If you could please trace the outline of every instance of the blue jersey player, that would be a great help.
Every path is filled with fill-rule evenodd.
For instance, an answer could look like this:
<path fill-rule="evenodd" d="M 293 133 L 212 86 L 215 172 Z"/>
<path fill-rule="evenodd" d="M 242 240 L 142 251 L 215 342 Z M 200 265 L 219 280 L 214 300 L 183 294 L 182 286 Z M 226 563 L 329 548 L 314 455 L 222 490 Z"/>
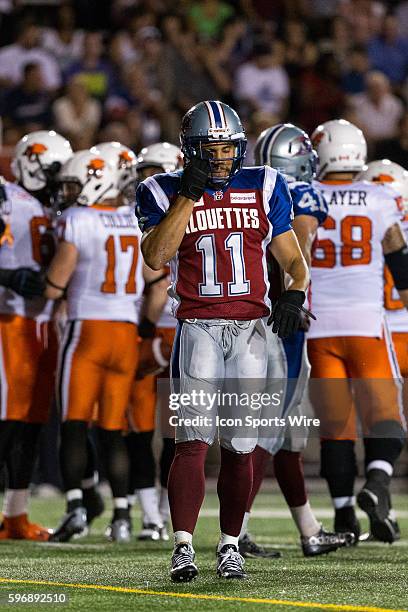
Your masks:
<path fill-rule="evenodd" d="M 308 502 L 303 474 L 301 452 L 306 445 L 308 430 L 304 425 L 290 426 L 288 415 L 301 417 L 310 368 L 307 357 L 305 332 L 308 326 L 308 321 L 306 316 L 301 330 L 283 340 L 268 331 L 268 380 L 284 381 L 284 397 L 281 403 L 281 417 L 287 425 L 272 430 L 266 428 L 259 432 L 258 443 L 253 453 L 253 486 L 240 536 L 239 547 L 243 555 L 254 557 L 274 557 L 280 553 L 260 547 L 249 538 L 246 525 L 251 506 L 263 479 L 269 459 L 273 456 L 275 474 L 300 534 L 302 547 L 305 556 L 312 556 L 326 553 L 352 542 L 352 534 L 327 533 L 317 521 Z M 280 124 L 266 130 L 259 136 L 255 148 L 255 163 L 261 165 L 268 164 L 286 176 L 292 198 L 294 213 L 293 227 L 305 258 L 310 268 L 312 247 L 318 226 L 326 220 L 328 208 L 323 196 L 311 185 L 315 172 L 317 155 L 313 149 L 308 135 L 302 130 L 290 124 Z M 278 273 L 276 263 L 270 262 L 271 275 Z M 276 287 L 276 283 L 271 283 L 271 287 Z"/>

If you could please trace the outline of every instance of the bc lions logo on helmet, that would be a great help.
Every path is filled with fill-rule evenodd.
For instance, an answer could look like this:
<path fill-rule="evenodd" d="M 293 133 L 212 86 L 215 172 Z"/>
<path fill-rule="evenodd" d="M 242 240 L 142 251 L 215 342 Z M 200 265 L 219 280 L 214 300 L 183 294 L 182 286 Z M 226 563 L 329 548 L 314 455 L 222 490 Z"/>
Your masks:
<path fill-rule="evenodd" d="M 46 152 L 48 149 L 44 144 L 40 143 L 33 143 L 27 147 L 24 154 L 30 159 L 34 157 L 42 154 Z"/>
<path fill-rule="evenodd" d="M 318 147 L 325 135 L 324 131 L 317 131 L 312 137 L 312 144 L 314 148 Z"/>
<path fill-rule="evenodd" d="M 105 162 L 103 159 L 99 158 L 95 158 L 90 160 L 87 167 L 88 173 L 89 175 L 93 175 L 99 178 L 100 177 L 102 176 L 104 168 L 105 168 Z"/>
<path fill-rule="evenodd" d="M 124 150 L 119 153 L 118 162 L 118 169 L 121 169 L 129 167 L 132 161 L 132 158 L 128 151 Z"/>

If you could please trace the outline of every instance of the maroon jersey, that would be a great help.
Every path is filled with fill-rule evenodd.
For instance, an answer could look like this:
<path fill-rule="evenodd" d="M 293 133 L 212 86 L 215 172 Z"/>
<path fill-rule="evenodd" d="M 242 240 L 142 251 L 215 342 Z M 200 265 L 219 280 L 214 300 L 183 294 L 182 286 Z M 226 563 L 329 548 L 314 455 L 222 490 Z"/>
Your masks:
<path fill-rule="evenodd" d="M 174 314 L 181 319 L 225 319 L 244 320 L 257 319 L 270 313 L 269 286 L 266 259 L 266 250 L 272 238 L 291 229 L 292 203 L 287 185 L 282 175 L 268 167 L 243 168 L 237 173 L 224 191 L 207 189 L 200 201 L 196 203 L 177 254 L 171 263 L 172 279 L 172 294 L 176 301 Z M 159 223 L 177 197 L 180 185 L 181 172 L 156 175 L 147 179 L 138 187 L 136 212 L 142 232 Z"/>

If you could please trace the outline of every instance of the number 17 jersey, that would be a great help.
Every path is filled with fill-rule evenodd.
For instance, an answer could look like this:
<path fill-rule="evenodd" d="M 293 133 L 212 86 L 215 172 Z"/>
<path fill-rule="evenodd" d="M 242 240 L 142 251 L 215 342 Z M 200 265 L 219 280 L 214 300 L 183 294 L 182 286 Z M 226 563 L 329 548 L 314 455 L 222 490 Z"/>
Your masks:
<path fill-rule="evenodd" d="M 311 306 L 317 320 L 312 322 L 308 335 L 309 338 L 348 336 L 382 337 L 384 317 L 383 298 L 383 289 L 384 257 L 381 243 L 389 227 L 400 221 L 401 215 L 394 194 L 389 188 L 373 184 L 366 181 L 339 184 L 329 183 L 315 183 L 325 198 L 328 205 L 328 216 L 323 225 L 319 227 L 317 240 L 314 246 L 311 275 Z"/>
<path fill-rule="evenodd" d="M 63 213 L 58 230 L 59 238 L 74 245 L 78 253 L 78 261 L 74 272 L 70 280 L 67 292 L 68 319 L 104 320 L 137 322 L 144 285 L 142 274 L 142 258 L 140 254 L 140 233 L 133 212 L 129 207 L 111 208 L 99 206 L 85 207 L 71 207 Z"/>

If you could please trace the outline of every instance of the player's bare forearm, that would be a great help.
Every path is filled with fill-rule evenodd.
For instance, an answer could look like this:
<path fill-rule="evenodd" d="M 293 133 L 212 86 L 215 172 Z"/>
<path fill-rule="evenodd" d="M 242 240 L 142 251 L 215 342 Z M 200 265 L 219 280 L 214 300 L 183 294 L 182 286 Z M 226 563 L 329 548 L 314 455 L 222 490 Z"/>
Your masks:
<path fill-rule="evenodd" d="M 310 280 L 308 267 L 299 245 L 297 238 L 293 230 L 288 231 L 273 238 L 270 245 L 270 250 L 278 262 L 281 267 L 291 278 L 287 288 L 294 290 L 306 291 L 309 285 Z"/>
<path fill-rule="evenodd" d="M 71 243 L 63 241 L 59 245 L 56 254 L 52 260 L 46 276 L 46 289 L 44 295 L 50 299 L 58 299 L 62 297 L 77 264 L 78 254 L 77 248 Z"/>
<path fill-rule="evenodd" d="M 142 305 L 141 314 L 141 318 L 145 317 L 153 323 L 157 323 L 162 313 L 168 299 L 167 290 L 169 283 L 167 272 L 164 268 L 159 271 L 155 271 L 149 268 L 145 264 L 143 271 L 144 278 L 146 286 L 145 297 Z"/>
<path fill-rule="evenodd" d="M 174 204 L 169 210 L 167 214 L 161 222 L 151 230 L 147 232 L 143 238 L 141 248 L 144 259 L 147 265 L 154 270 L 161 270 L 175 255 L 181 243 L 194 206 L 194 201 L 179 195 Z"/>
<path fill-rule="evenodd" d="M 317 232 L 318 222 L 316 218 L 312 216 L 303 214 L 295 217 L 292 223 L 292 226 L 298 240 L 300 248 L 308 266 L 309 270 L 311 266 L 311 260 L 312 246 Z"/>
<path fill-rule="evenodd" d="M 402 248 L 406 245 L 406 241 L 400 225 L 396 223 L 389 227 L 386 232 L 382 241 L 382 246 L 384 255 L 387 255 L 398 250 Z"/>

